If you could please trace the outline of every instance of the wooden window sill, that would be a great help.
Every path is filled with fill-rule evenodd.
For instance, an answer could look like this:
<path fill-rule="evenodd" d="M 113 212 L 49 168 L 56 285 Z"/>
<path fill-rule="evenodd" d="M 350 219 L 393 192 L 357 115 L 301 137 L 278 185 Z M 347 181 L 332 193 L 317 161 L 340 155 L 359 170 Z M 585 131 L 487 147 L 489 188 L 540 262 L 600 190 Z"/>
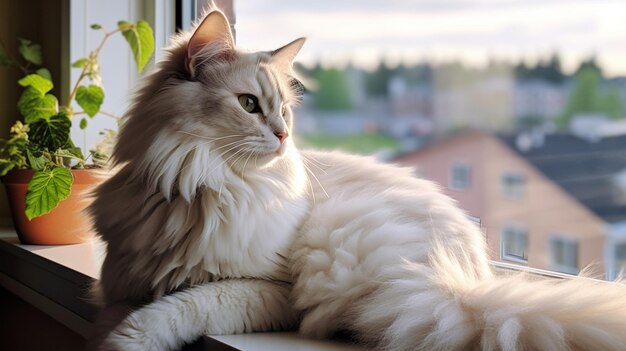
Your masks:
<path fill-rule="evenodd" d="M 94 279 L 98 279 L 100 267 L 105 251 L 104 245 L 96 239 L 82 244 L 73 245 L 51 246 L 20 245 L 13 228 L 0 228 L 0 286 L 32 305 L 84 338 L 89 337 L 98 309 L 88 302 L 88 289 Z M 330 341 L 306 340 L 295 333 L 255 333 L 250 334 L 215 336 L 205 336 L 184 350 L 239 350 L 250 351 L 265 350 L 286 351 L 290 350 L 307 351 L 333 351 L 364 350 L 356 346 Z"/>

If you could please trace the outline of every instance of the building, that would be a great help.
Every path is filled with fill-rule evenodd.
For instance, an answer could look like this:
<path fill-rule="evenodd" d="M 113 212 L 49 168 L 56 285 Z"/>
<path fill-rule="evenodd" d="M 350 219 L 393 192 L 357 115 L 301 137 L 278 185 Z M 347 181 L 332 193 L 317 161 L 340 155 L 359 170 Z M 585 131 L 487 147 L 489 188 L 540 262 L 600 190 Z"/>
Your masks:
<path fill-rule="evenodd" d="M 518 263 L 532 267 L 574 274 L 588 266 L 593 273 L 612 279 L 618 275 L 620 266 L 626 263 L 626 136 L 612 137 L 593 143 L 568 135 L 529 135 L 500 137 L 485 133 L 470 132 L 443 139 L 415 152 L 397 158 L 394 162 L 415 168 L 418 175 L 439 182 L 448 194 L 459 201 L 460 206 L 473 216 L 479 217 L 484 228 L 492 260 Z"/>
<path fill-rule="evenodd" d="M 538 124 L 550 123 L 555 124 L 556 120 L 565 109 L 570 88 L 569 86 L 562 84 L 555 84 L 545 80 L 532 80 L 530 81 L 520 81 L 515 83 L 514 100 L 514 113 L 518 125 L 524 125 L 523 119 L 535 119 Z"/>

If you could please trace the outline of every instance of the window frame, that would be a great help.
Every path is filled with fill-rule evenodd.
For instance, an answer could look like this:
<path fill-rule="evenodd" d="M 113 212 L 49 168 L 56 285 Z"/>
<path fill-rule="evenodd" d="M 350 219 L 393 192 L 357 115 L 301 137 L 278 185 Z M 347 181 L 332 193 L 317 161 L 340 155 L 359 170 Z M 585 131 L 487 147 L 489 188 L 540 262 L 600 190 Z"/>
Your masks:
<path fill-rule="evenodd" d="M 451 163 L 449 167 L 448 186 L 449 189 L 460 191 L 466 191 L 470 189 L 472 184 L 471 179 L 472 179 L 471 174 L 472 169 L 470 163 L 466 161 L 456 160 Z M 455 176 L 457 167 L 462 167 L 466 170 L 467 178 L 464 185 L 459 186 L 459 185 L 455 180 Z"/>
<path fill-rule="evenodd" d="M 527 182 L 527 178 L 522 171 L 513 170 L 515 171 L 506 171 L 501 175 L 500 180 L 500 189 L 503 196 L 508 199 L 517 200 L 523 199 L 525 194 L 525 186 Z M 518 190 L 514 187 L 510 187 L 505 180 L 508 177 L 518 177 L 521 181 Z"/>
<path fill-rule="evenodd" d="M 528 260 L 529 236 L 528 230 L 525 226 L 517 224 L 506 224 L 501 227 L 500 233 L 500 258 L 506 261 L 528 265 Z M 506 251 L 506 244 L 508 241 L 505 234 L 508 232 L 516 234 L 522 233 L 525 235 L 526 243 L 525 254 L 526 252 L 526 258 L 515 255 L 508 254 Z"/>
<path fill-rule="evenodd" d="M 578 240 L 575 238 L 560 234 L 552 234 L 549 239 L 549 243 L 548 247 L 549 255 L 550 270 L 568 274 L 577 274 L 580 272 L 579 263 L 579 255 L 580 249 Z M 566 265 L 556 262 L 555 252 L 554 250 L 556 242 L 562 242 L 566 244 L 574 245 L 574 255 L 576 267 Z"/>
<path fill-rule="evenodd" d="M 613 257 L 612 267 L 608 270 L 607 269 L 607 273 L 612 272 L 611 276 L 606 277 L 612 280 L 619 278 L 626 278 L 626 256 L 624 257 L 622 266 L 619 265 L 620 261 L 618 254 L 618 250 L 620 246 L 623 246 L 626 253 L 626 241 L 618 241 L 613 244 L 611 248 L 611 253 Z"/>

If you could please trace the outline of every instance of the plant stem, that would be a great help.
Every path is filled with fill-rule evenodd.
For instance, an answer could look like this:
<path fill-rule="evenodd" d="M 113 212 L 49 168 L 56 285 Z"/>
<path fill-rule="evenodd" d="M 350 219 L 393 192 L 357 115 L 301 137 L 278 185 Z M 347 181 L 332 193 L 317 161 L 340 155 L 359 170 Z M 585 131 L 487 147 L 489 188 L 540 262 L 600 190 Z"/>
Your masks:
<path fill-rule="evenodd" d="M 29 70 L 27 68 L 20 64 L 18 60 L 16 60 L 14 56 L 12 56 L 7 47 L 2 40 L 0 40 L 0 44 L 11 61 L 11 65 L 12 64 L 22 70 L 25 75 L 29 74 Z"/>
<path fill-rule="evenodd" d="M 100 111 L 98 112 L 106 116 L 117 120 L 121 119 L 121 116 L 118 116 L 114 114 L 103 111 Z"/>
<path fill-rule="evenodd" d="M 101 114 L 108 117 L 118 120 L 122 118 L 123 117 L 104 111 L 100 110 L 99 112 L 98 110 L 98 114 Z M 75 112 L 73 115 L 75 116 L 86 115 L 87 113 L 83 111 L 79 111 L 81 112 Z"/>
<path fill-rule="evenodd" d="M 72 102 L 74 99 L 81 82 L 87 75 L 87 69 L 91 63 L 87 63 L 83 68 L 70 94 L 66 105 L 65 105 L 68 110 L 70 110 Z M 89 54 L 89 60 L 93 60 L 97 58 L 101 50 L 108 39 L 110 37 L 116 33 L 123 30 L 119 28 L 110 32 L 106 32 L 103 38 L 97 48 Z"/>

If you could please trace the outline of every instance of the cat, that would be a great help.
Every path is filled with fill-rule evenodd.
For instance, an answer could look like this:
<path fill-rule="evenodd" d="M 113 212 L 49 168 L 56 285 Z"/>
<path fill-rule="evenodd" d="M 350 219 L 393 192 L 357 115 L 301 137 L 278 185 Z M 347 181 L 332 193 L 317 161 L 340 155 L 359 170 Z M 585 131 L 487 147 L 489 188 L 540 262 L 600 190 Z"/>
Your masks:
<path fill-rule="evenodd" d="M 105 314 L 121 304 L 135 308 L 102 341 L 100 349 L 129 350 L 174 350 L 204 334 L 223 334 L 296 329 L 306 337 L 327 338 L 345 331 L 361 344 L 385 350 L 626 350 L 626 285 L 579 278 L 561 280 L 531 279 L 523 275 L 495 276 L 489 264 L 485 241 L 479 227 L 433 182 L 415 177 L 409 169 L 379 163 L 375 159 L 332 152 L 299 151 L 293 143 L 293 108 L 304 92 L 291 66 L 305 39 L 296 40 L 276 50 L 265 52 L 245 52 L 235 48 L 228 20 L 220 11 L 211 11 L 196 28 L 175 38 L 164 61 L 148 76 L 135 97 L 113 153 L 114 174 L 96 189 L 89 210 L 99 237 L 108 245 L 97 290 L 105 306 Z"/>

